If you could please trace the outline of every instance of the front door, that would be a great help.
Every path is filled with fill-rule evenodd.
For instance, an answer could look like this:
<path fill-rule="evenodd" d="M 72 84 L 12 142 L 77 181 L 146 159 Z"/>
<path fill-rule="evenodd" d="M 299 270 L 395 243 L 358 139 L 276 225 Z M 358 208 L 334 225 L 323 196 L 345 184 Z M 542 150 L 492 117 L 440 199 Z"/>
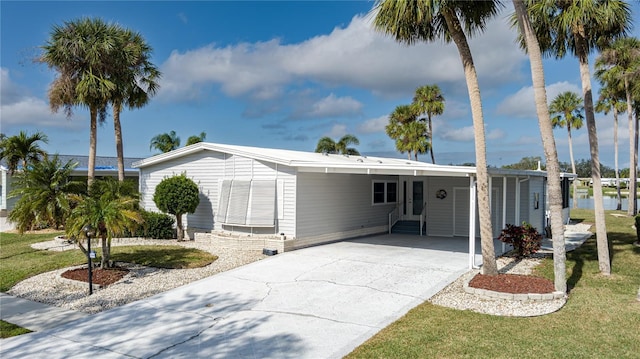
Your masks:
<path fill-rule="evenodd" d="M 420 215 L 425 204 L 425 198 L 424 193 L 425 189 L 425 185 L 424 181 L 409 177 L 401 179 L 401 202 L 400 215 L 403 220 L 420 220 Z"/>

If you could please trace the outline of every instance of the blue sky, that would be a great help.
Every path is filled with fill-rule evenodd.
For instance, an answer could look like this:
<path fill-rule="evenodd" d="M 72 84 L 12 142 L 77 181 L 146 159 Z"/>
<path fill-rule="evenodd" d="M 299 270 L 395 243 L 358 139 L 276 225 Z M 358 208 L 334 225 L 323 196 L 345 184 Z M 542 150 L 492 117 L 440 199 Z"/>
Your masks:
<path fill-rule="evenodd" d="M 438 42 L 407 47 L 373 31 L 368 13 L 373 5 L 372 1 L 192 2 L 43 2 L 2 0 L 0 4 L 1 28 L 1 87 L 0 130 L 10 136 L 21 130 L 46 132 L 50 142 L 43 147 L 51 153 L 83 155 L 88 153 L 88 112 L 78 108 L 71 119 L 49 112 L 46 92 L 55 74 L 45 66 L 32 61 L 46 42 L 53 25 L 82 17 L 99 17 L 140 32 L 154 50 L 152 60 L 163 73 L 160 91 L 144 109 L 122 112 L 125 157 L 148 157 L 158 152 L 149 148 L 150 139 L 157 134 L 175 130 L 184 144 L 189 136 L 206 132 L 208 142 L 313 151 L 320 136 L 330 136 L 336 139 L 347 133 L 356 135 L 361 143 L 357 147 L 363 154 L 402 157 L 384 132 L 388 116 L 398 105 L 410 103 L 416 87 L 427 84 L 439 84 L 446 100 L 445 113 L 434 119 L 434 153 L 438 164 L 458 164 L 475 161 L 472 121 L 462 66 L 455 45 Z M 515 34 L 506 20 L 512 11 L 511 1 L 506 1 L 503 13 L 490 23 L 485 33 L 470 40 L 480 82 L 486 130 L 488 164 L 496 166 L 518 162 L 523 157 L 544 156 L 533 101 L 528 59 L 514 42 Z M 569 58 L 563 60 L 545 59 L 545 73 L 549 100 L 562 91 L 581 92 L 577 59 Z M 613 168 L 613 117 L 596 114 L 601 162 Z M 98 156 L 115 156 L 113 122 L 109 119 L 98 130 Z M 574 153 L 577 160 L 590 158 L 585 127 L 573 132 Z M 628 167 L 629 145 L 626 116 L 619 129 L 620 167 Z M 555 133 L 560 161 L 569 161 L 566 129 L 556 129 Z M 638 17 L 639 5 L 633 4 L 634 23 Z M 430 162 L 428 154 L 419 159 Z M 634 28 L 631 35 L 638 36 L 638 29 Z M 593 81 L 595 94 L 599 85 Z"/>

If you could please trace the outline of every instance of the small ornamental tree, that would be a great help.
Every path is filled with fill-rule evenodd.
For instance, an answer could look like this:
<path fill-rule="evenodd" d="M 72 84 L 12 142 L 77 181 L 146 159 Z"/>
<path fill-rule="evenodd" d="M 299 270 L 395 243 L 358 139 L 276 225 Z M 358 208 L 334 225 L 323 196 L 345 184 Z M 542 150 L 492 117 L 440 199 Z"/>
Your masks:
<path fill-rule="evenodd" d="M 156 188 L 153 199 L 157 207 L 162 211 L 170 214 L 176 216 L 177 236 L 179 241 L 183 240 L 184 234 L 182 219 L 182 214 L 194 213 L 199 203 L 199 189 L 197 184 L 192 180 L 186 177 L 185 173 L 166 178 L 161 181 Z"/>
<path fill-rule="evenodd" d="M 502 231 L 498 239 L 505 243 L 512 244 L 517 254 L 518 258 L 522 258 L 530 255 L 536 252 L 540 249 L 542 240 L 542 235 L 532 226 L 524 221 L 522 226 L 516 226 L 508 223 Z"/>

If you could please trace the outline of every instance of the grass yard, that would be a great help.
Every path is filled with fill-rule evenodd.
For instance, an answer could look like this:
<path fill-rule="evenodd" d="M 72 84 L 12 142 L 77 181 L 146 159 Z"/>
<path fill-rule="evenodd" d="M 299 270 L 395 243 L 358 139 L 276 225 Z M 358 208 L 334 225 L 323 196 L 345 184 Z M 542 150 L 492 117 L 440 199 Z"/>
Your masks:
<path fill-rule="evenodd" d="M 567 279 L 571 290 L 567 304 L 558 312 L 543 316 L 530 318 L 515 318 L 494 316 L 436 306 L 426 302 L 415 308 L 352 352 L 347 358 L 529 358 L 549 357 L 570 358 L 638 358 L 640 351 L 640 302 L 636 300 L 640 281 L 640 248 L 632 246 L 636 236 L 632 218 L 611 216 L 617 211 L 607 211 L 607 231 L 611 247 L 612 263 L 612 276 L 606 277 L 599 275 L 595 238 L 588 240 L 580 249 L 567 253 Z M 593 210 L 572 210 L 572 218 L 594 223 Z M 537 270 L 537 274 L 553 280 L 553 263 L 549 258 Z"/>
<path fill-rule="evenodd" d="M 2 338 L 3 339 L 28 333 L 32 332 L 29 329 L 23 328 L 14 324 L 10 323 L 0 320 L 0 338 Z"/>

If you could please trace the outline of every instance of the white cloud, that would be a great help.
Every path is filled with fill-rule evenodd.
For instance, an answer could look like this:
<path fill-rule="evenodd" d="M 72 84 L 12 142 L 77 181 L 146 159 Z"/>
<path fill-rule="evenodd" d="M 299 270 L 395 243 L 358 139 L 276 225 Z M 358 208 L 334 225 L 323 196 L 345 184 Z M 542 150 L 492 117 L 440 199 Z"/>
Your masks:
<path fill-rule="evenodd" d="M 334 139 L 338 139 L 347 134 L 347 126 L 343 124 L 336 124 L 332 126 L 331 130 L 327 133 L 324 135 Z"/>
<path fill-rule="evenodd" d="M 467 142 L 474 141 L 475 138 L 474 133 L 474 126 L 467 126 L 460 128 L 452 128 L 444 129 L 441 133 L 439 137 L 444 138 L 442 139 L 458 142 Z M 498 140 L 504 138 L 507 134 L 501 129 L 495 129 L 493 130 L 485 131 L 485 140 Z"/>
<path fill-rule="evenodd" d="M 522 88 L 514 94 L 507 97 L 497 106 L 497 113 L 520 118 L 537 118 L 535 106 L 534 93 L 532 86 Z M 547 102 L 549 103 L 559 94 L 566 91 L 572 91 L 581 94 L 581 88 L 577 85 L 564 81 L 547 85 Z"/>
<path fill-rule="evenodd" d="M 372 29 L 370 18 L 365 15 L 356 15 L 346 28 L 337 27 L 329 34 L 317 36 L 302 42 L 293 44 L 282 44 L 279 39 L 254 43 L 242 43 L 219 48 L 214 44 L 184 52 L 173 51 L 170 56 L 161 66 L 163 77 L 160 96 L 166 99 L 182 101 L 201 98 L 205 90 L 211 87 L 219 87 L 226 95 L 234 97 L 268 93 L 280 94 L 279 88 L 292 84 L 319 83 L 329 86 L 348 86 L 365 89 L 380 94 L 408 94 L 424 82 L 439 83 L 444 88 L 459 88 L 464 85 L 464 76 L 458 51 L 453 44 L 444 45 L 439 41 L 408 46 L 402 45 Z M 486 82 L 497 83 L 511 81 L 525 55 L 514 43 L 515 32 L 510 29 L 507 21 L 499 17 L 490 23 L 482 36 L 477 36 L 470 40 L 470 46 L 475 49 L 474 58 L 479 74 L 487 74 Z"/>
<path fill-rule="evenodd" d="M 34 126 L 39 127 L 52 127 L 69 128 L 83 126 L 77 121 L 69 121 L 61 111 L 58 113 L 52 113 L 47 102 L 39 98 L 30 95 L 25 88 L 13 82 L 7 69 L 1 67 L 0 72 L 0 112 L 2 115 L 2 122 L 3 132 L 20 127 Z"/>
<path fill-rule="evenodd" d="M 363 106 L 360 102 L 355 100 L 349 96 L 345 97 L 337 97 L 333 94 L 330 95 L 318 101 L 312 105 L 310 111 L 305 117 L 323 118 L 326 117 L 349 116 L 355 115 L 360 112 Z"/>
<path fill-rule="evenodd" d="M 367 134 L 369 133 L 384 132 L 385 128 L 389 121 L 388 116 L 384 115 L 379 117 L 367 120 L 360 124 L 357 128 L 359 133 Z"/>

